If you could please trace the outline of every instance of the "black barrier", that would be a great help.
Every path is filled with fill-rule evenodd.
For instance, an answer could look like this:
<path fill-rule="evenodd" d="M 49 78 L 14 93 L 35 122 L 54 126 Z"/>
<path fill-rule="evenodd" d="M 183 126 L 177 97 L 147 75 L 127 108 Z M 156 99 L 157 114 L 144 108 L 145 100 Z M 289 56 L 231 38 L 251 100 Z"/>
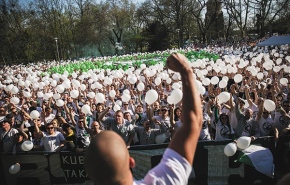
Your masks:
<path fill-rule="evenodd" d="M 88 179 L 83 167 L 84 161 L 84 154 L 80 153 L 62 152 L 58 153 L 36 152 L 18 153 L 15 160 L 13 154 L 1 155 L 0 166 L 0 185 L 19 185 L 23 184 L 36 185 L 59 184 L 71 184 L 76 183 L 80 184 L 85 183 Z M 278 179 L 272 179 L 256 171 L 253 167 L 245 165 L 239 162 L 233 162 L 238 158 L 237 154 L 231 157 L 226 157 L 223 152 L 223 149 L 225 145 L 233 141 L 229 140 L 223 141 L 213 141 L 199 142 L 198 144 L 193 166 L 195 172 L 196 180 L 195 184 L 218 184 L 219 181 L 222 184 L 248 184 L 256 182 L 259 182 L 263 184 L 273 184 Z M 133 146 L 129 149 L 130 155 L 134 157 L 137 165 L 133 170 L 133 176 L 137 179 L 143 178 L 148 171 L 159 163 L 163 153 L 168 144 L 163 144 L 159 145 Z M 274 156 L 274 160 L 281 159 L 282 153 L 279 154 L 273 138 L 271 137 L 257 139 L 254 143 L 259 144 L 270 149 Z M 13 175 L 9 173 L 9 167 L 17 161 L 21 165 L 21 169 L 18 173 Z M 286 167 L 284 162 L 276 165 L 276 169 L 278 169 L 284 173 L 286 173 L 288 168 Z"/>

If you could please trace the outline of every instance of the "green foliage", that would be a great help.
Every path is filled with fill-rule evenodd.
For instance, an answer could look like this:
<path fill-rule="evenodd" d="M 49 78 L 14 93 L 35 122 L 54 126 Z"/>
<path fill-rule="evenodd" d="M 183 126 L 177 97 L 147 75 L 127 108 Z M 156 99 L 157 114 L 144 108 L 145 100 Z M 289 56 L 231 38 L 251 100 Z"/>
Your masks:
<path fill-rule="evenodd" d="M 125 71 L 129 69 L 129 64 L 124 64 L 126 65 L 119 64 L 117 65 L 113 62 L 119 62 L 132 61 L 132 66 L 137 68 L 141 68 L 141 64 L 145 64 L 148 67 L 152 65 L 155 65 L 159 63 L 163 63 L 164 66 L 166 61 L 166 60 L 170 55 L 170 53 L 164 53 L 160 54 L 156 53 L 153 53 L 149 54 L 135 56 L 117 57 L 115 57 L 110 58 L 106 61 L 102 60 L 94 61 L 96 62 L 87 61 L 71 64 L 66 65 L 54 66 L 47 70 L 47 72 L 59 73 L 62 74 L 66 71 L 70 74 L 74 72 L 75 70 L 79 70 L 82 72 L 86 72 L 91 69 L 112 69 L 110 70 L 122 69 Z M 183 54 L 191 61 L 193 60 L 207 58 L 212 59 L 215 61 L 220 57 L 218 56 L 204 51 L 198 52 L 192 51 L 186 52 L 178 51 L 178 52 Z M 105 62 L 112 62 L 112 64 L 105 64 Z"/>

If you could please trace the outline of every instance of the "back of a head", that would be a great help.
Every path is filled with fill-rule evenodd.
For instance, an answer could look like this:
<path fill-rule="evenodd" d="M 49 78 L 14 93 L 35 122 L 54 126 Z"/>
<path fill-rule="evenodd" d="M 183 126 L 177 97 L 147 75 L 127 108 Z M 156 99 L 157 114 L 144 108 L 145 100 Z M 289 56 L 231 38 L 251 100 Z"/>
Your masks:
<path fill-rule="evenodd" d="M 123 140 L 119 135 L 112 131 L 103 131 L 95 137 L 93 137 L 90 145 L 85 153 L 85 170 L 89 177 L 95 184 L 114 185 L 124 184 L 128 184 L 128 173 L 130 173 L 129 162 L 129 154 L 125 144 Z"/>

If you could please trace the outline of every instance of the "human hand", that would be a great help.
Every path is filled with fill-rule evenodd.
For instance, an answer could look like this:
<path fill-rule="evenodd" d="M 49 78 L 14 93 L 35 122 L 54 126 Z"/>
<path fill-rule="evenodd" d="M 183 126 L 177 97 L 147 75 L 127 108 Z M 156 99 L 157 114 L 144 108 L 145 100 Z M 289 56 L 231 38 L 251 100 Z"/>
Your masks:
<path fill-rule="evenodd" d="M 180 72 L 187 70 L 191 70 L 191 69 L 187 61 L 187 59 L 184 55 L 177 53 L 171 55 L 167 58 L 166 63 L 166 68 L 173 70 L 172 71 L 178 72 L 182 73 Z"/>

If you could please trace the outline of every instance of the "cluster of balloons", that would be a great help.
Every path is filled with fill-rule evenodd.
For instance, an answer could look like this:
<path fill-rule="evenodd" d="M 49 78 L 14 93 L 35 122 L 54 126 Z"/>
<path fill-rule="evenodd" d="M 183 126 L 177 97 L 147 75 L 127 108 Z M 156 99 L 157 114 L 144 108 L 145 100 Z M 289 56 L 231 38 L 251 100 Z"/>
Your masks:
<path fill-rule="evenodd" d="M 230 143 L 225 146 L 224 151 L 225 155 L 231 157 L 229 156 L 233 156 L 236 153 L 237 149 L 238 148 L 242 150 L 243 150 L 249 147 L 251 142 L 251 138 L 249 137 L 244 136 L 239 138 L 238 137 L 237 143 L 233 142 Z"/>

